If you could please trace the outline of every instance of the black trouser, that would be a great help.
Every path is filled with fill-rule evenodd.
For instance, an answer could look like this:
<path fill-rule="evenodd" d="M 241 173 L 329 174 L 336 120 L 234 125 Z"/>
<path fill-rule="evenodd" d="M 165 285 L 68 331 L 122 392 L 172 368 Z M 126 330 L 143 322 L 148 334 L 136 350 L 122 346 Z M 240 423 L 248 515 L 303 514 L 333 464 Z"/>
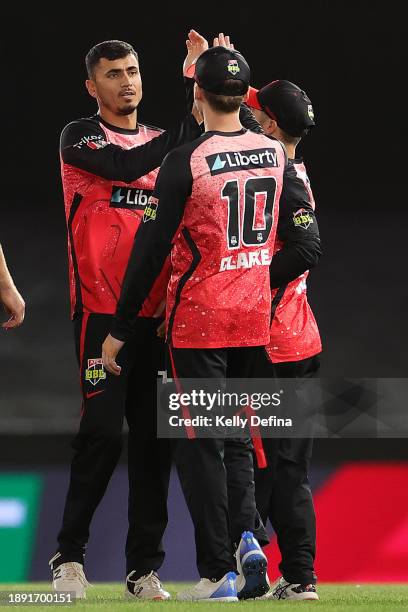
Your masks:
<path fill-rule="evenodd" d="M 101 346 L 110 328 L 112 317 L 108 315 L 93 314 L 79 316 L 75 322 L 75 339 L 80 370 L 83 399 L 83 409 L 78 433 L 73 442 L 75 453 L 72 461 L 70 483 L 65 506 L 62 528 L 58 536 L 59 550 L 62 555 L 57 562 L 72 561 L 82 562 L 92 517 L 106 490 L 109 480 L 121 454 L 123 421 L 125 416 L 129 427 L 128 450 L 129 498 L 128 512 L 129 528 L 126 545 L 127 573 L 135 569 L 137 578 L 160 567 L 164 559 L 162 537 L 167 524 L 167 500 L 171 463 L 170 441 L 156 438 L 156 391 L 157 371 L 163 369 L 164 355 L 164 342 L 157 337 L 156 332 L 160 319 L 140 319 L 136 336 L 124 345 L 118 356 L 118 363 L 123 367 L 119 377 L 105 373 L 101 365 L 92 361 L 101 356 Z"/>
<path fill-rule="evenodd" d="M 258 515 L 255 502 L 252 448 L 251 439 L 197 438 L 195 439 L 182 439 L 174 441 L 174 457 L 184 495 L 194 524 L 198 570 L 201 577 L 219 579 L 226 573 L 236 569 L 233 553 L 233 544 L 238 545 L 243 531 L 248 530 L 253 531 L 263 545 L 268 542 L 267 535 Z M 256 347 L 243 348 L 213 349 L 170 349 L 172 359 L 173 375 L 177 378 L 210 378 L 216 381 L 215 388 L 224 389 L 227 376 L 231 378 L 245 378 L 250 377 L 260 349 Z"/>
<path fill-rule="evenodd" d="M 264 523 L 269 519 L 276 534 L 282 560 L 279 566 L 282 575 L 288 582 L 305 584 L 316 583 L 314 564 L 316 548 L 316 522 L 312 495 L 308 478 L 309 463 L 312 453 L 313 440 L 309 438 L 263 438 L 263 444 L 268 464 L 265 469 L 255 468 L 256 501 L 259 512 Z M 319 368 L 319 360 L 317 356 L 296 362 L 271 364 L 263 351 L 257 370 L 257 376 L 262 377 L 293 378 L 303 378 L 315 375 Z"/>

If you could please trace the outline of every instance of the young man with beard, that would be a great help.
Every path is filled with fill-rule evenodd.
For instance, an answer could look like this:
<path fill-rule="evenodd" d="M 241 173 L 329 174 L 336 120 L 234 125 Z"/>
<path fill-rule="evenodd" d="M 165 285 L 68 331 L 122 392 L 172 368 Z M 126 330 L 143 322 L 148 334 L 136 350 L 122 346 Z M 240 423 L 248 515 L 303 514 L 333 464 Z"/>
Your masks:
<path fill-rule="evenodd" d="M 54 589 L 75 591 L 77 597 L 85 597 L 87 584 L 83 569 L 85 551 L 92 517 L 106 489 L 121 452 L 123 420 L 126 416 L 129 429 L 128 468 L 129 476 L 129 530 L 126 544 L 127 596 L 148 599 L 166 599 L 170 596 L 161 586 L 157 572 L 164 558 L 161 540 L 167 521 L 167 497 L 171 461 L 169 445 L 166 440 L 157 440 L 155 416 L 157 371 L 163 368 L 163 342 L 155 335 L 162 316 L 169 273 L 168 262 L 164 263 L 140 311 L 140 334 L 130 340 L 121 355 L 123 374 L 120 379 L 107 373 L 102 365 L 101 344 L 111 327 L 128 259 L 149 197 L 154 187 L 159 167 L 166 154 L 175 147 L 199 136 L 202 131 L 192 114 L 166 132 L 138 123 L 138 106 L 142 96 L 142 83 L 137 53 L 129 43 L 113 40 L 96 44 L 86 55 L 87 73 L 86 88 L 98 105 L 98 113 L 92 117 L 71 122 L 62 132 L 60 148 L 62 177 L 68 234 L 71 313 L 74 323 L 76 349 L 79 366 L 83 404 L 79 431 L 73 443 L 75 452 L 71 466 L 71 476 L 56 553 L 50 561 Z"/>

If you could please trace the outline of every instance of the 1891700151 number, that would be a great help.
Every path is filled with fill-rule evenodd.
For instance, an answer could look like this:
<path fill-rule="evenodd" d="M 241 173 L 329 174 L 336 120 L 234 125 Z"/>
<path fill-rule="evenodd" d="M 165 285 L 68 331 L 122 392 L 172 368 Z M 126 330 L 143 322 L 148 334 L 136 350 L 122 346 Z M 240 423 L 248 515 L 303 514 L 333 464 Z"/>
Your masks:
<path fill-rule="evenodd" d="M 0 592 L 0 605 L 36 605 L 34 604 L 43 605 L 51 604 L 56 605 L 66 605 L 75 604 L 76 602 L 75 592 L 68 591 L 52 592 L 20 592 L 16 591 L 10 592 Z"/>

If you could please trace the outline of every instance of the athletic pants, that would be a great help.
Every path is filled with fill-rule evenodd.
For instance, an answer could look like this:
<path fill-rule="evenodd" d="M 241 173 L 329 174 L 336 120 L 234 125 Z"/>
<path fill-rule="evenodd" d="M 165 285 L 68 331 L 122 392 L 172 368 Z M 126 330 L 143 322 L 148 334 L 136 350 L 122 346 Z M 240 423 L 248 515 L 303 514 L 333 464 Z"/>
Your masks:
<path fill-rule="evenodd" d="M 268 464 L 266 469 L 255 468 L 256 500 L 258 510 L 264 523 L 269 519 L 276 534 L 282 558 L 279 568 L 284 579 L 291 583 L 309 584 L 317 582 L 314 570 L 314 563 L 316 548 L 316 522 L 312 495 L 308 478 L 308 472 L 312 451 L 313 440 L 309 438 L 263 438 L 263 444 Z M 268 359 L 264 350 L 260 354 L 257 369 L 257 377 L 294 378 L 304 378 L 316 375 L 319 368 L 319 360 L 316 356 L 296 362 L 272 364 Z"/>
<path fill-rule="evenodd" d="M 201 577 L 218 580 L 228 572 L 237 570 L 233 556 L 234 546 L 238 545 L 243 531 L 252 530 L 263 546 L 269 541 L 256 509 L 254 486 L 252 447 L 250 439 L 202 438 L 194 439 L 179 439 L 174 442 L 174 457 L 183 491 L 195 529 L 195 536 L 198 571 Z M 246 378 L 251 377 L 260 347 L 245 348 L 197 349 L 169 349 L 173 374 L 176 379 L 197 378 L 210 378 L 215 381 L 214 388 L 224 389 L 226 378 Z"/>
<path fill-rule="evenodd" d="M 140 317 L 135 337 L 126 343 L 120 352 L 117 361 L 122 368 L 120 376 L 112 376 L 104 370 L 100 361 L 102 344 L 110 329 L 112 316 L 100 314 L 84 314 L 75 319 L 75 339 L 80 371 L 83 406 L 78 433 L 73 442 L 74 454 L 71 466 L 71 475 L 61 530 L 58 536 L 58 551 L 62 554 L 54 566 L 66 561 L 83 562 L 92 517 L 105 492 L 121 452 L 123 423 L 125 416 L 129 427 L 128 454 L 129 494 L 128 507 L 129 526 L 126 544 L 126 557 L 127 573 L 136 570 L 136 578 L 160 567 L 164 559 L 162 537 L 167 524 L 167 500 L 171 463 L 171 448 L 169 440 L 156 438 L 156 382 L 158 370 L 163 370 L 165 342 L 157 337 L 156 330 L 162 320 Z"/>

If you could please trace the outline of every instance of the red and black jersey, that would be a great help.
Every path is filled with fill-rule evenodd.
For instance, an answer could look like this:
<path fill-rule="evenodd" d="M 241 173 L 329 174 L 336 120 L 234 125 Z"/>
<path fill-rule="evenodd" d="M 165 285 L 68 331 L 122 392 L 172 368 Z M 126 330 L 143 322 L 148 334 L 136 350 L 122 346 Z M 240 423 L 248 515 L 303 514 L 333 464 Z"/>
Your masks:
<path fill-rule="evenodd" d="M 175 127 L 164 132 L 158 129 L 139 124 L 135 130 L 127 130 L 108 125 L 99 115 L 90 118 L 78 120 L 66 126 L 62 133 L 60 146 L 61 168 L 68 234 L 71 313 L 84 312 L 111 314 L 115 312 L 129 255 L 147 203 L 153 190 L 159 167 L 166 154 L 175 147 L 200 135 L 201 130 L 193 117 L 189 115 Z M 140 311 L 141 316 L 157 316 L 163 308 L 169 274 L 168 263 L 159 274 Z"/>
<path fill-rule="evenodd" d="M 273 317 L 270 332 L 271 336 L 270 341 L 266 349 L 269 359 L 274 363 L 302 360 L 320 353 L 322 349 L 320 335 L 316 321 L 307 299 L 307 278 L 310 271 L 306 270 L 295 279 L 272 290 L 272 305 Z M 293 160 L 293 164 L 296 174 L 292 182 L 292 190 L 298 188 L 300 193 L 304 193 L 305 201 L 305 207 L 300 201 L 298 210 L 293 211 L 293 218 L 300 231 L 309 231 L 310 225 L 315 223 L 315 218 L 308 213 L 310 207 L 315 211 L 315 202 L 306 169 L 302 160 Z M 284 241 L 278 237 L 275 244 L 275 253 L 281 252 L 285 245 Z"/>
<path fill-rule="evenodd" d="M 138 232 L 126 274 L 116 315 L 111 332 L 115 338 L 126 340 L 136 325 L 136 316 L 167 256 L 171 250 L 172 273 L 167 294 L 168 339 L 175 348 L 207 348 L 266 345 L 269 341 L 271 300 L 269 274 L 277 226 L 281 228 L 284 238 L 292 235 L 306 252 L 318 239 L 318 235 L 301 234 L 293 221 L 293 210 L 300 202 L 282 201 L 281 193 L 294 170 L 288 166 L 284 149 L 278 141 L 243 129 L 232 133 L 209 131 L 194 142 L 178 148 L 167 156 L 161 168 L 154 192 L 145 211 L 143 228 Z"/>

